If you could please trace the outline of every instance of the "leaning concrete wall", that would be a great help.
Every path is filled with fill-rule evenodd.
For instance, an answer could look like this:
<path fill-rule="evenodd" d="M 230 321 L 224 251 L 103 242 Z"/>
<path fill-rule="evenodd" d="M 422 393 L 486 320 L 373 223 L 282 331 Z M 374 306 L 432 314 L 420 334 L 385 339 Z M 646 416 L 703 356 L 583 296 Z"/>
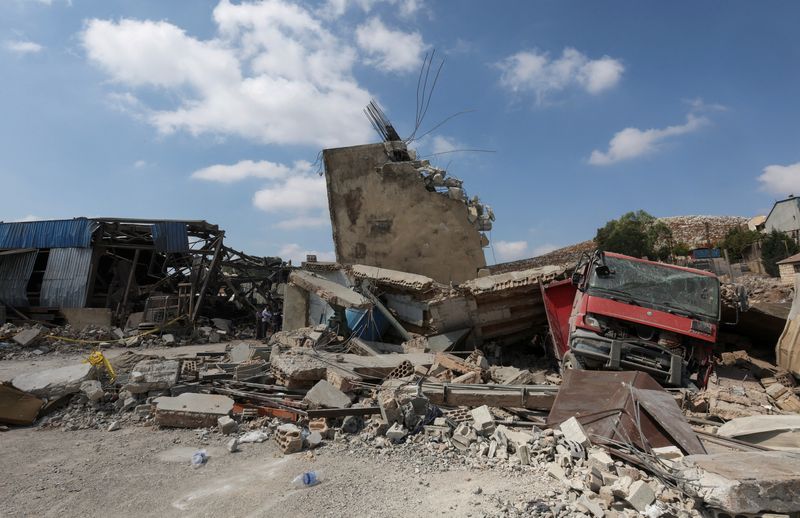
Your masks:
<path fill-rule="evenodd" d="M 464 201 L 428 190 L 417 168 L 420 162 L 390 162 L 383 143 L 346 148 L 328 149 L 323 152 L 335 249 L 338 262 L 348 264 L 357 263 L 424 275 L 444 283 L 465 281 L 476 277 L 478 269 L 485 266 L 480 232 Z"/>

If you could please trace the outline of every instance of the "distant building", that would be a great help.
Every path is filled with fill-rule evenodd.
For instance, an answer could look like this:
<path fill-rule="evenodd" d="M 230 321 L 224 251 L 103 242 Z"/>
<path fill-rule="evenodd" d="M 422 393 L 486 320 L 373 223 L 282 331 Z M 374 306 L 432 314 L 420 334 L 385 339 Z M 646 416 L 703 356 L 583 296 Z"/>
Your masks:
<path fill-rule="evenodd" d="M 763 231 L 765 227 L 765 223 L 767 218 L 765 215 L 758 215 L 748 220 L 747 225 L 748 229 L 752 231 Z"/>
<path fill-rule="evenodd" d="M 787 199 L 783 200 L 777 201 L 768 215 L 764 224 L 764 231 L 768 233 L 774 230 L 785 233 L 791 236 L 797 241 L 800 236 L 800 198 L 790 195 Z"/>
<path fill-rule="evenodd" d="M 780 278 L 784 283 L 793 285 L 797 274 L 800 273 L 800 254 L 796 254 L 778 262 Z"/>

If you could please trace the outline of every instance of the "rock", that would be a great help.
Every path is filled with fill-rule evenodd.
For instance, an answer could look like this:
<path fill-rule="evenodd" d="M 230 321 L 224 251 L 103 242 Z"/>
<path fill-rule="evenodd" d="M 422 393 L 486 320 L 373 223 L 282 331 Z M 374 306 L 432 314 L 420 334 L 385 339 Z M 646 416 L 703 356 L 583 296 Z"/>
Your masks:
<path fill-rule="evenodd" d="M 170 334 L 165 334 L 161 336 L 162 342 L 166 344 L 174 344 L 176 340 L 175 339 L 174 335 Z"/>
<path fill-rule="evenodd" d="M 386 432 L 386 437 L 391 440 L 397 442 L 401 440 L 407 436 L 408 432 L 402 424 L 398 423 L 394 423 Z"/>
<path fill-rule="evenodd" d="M 138 401 L 133 397 L 129 397 L 124 400 L 121 409 L 124 412 L 132 409 L 137 405 Z"/>
<path fill-rule="evenodd" d="M 21 346 L 26 347 L 24 346 L 34 345 L 39 338 L 42 329 L 33 327 L 35 328 L 26 329 L 16 334 L 13 338 L 14 341 Z"/>
<path fill-rule="evenodd" d="M 136 406 L 134 410 L 135 414 L 142 417 L 146 417 L 152 414 L 152 404 L 142 404 Z"/>
<path fill-rule="evenodd" d="M 588 460 L 589 466 L 597 467 L 601 471 L 609 471 L 614 464 L 613 460 L 604 450 L 597 448 L 593 448 L 588 455 Z"/>
<path fill-rule="evenodd" d="M 479 434 L 487 436 L 492 434 L 495 429 L 495 421 L 487 405 L 483 405 L 470 411 L 473 421 L 473 426 Z"/>
<path fill-rule="evenodd" d="M 304 399 L 311 406 L 317 408 L 345 408 L 351 405 L 350 397 L 339 390 L 326 380 L 319 380 L 307 393 Z"/>
<path fill-rule="evenodd" d="M 125 385 L 124 389 L 134 394 L 140 394 L 156 390 L 163 390 L 168 389 L 177 384 L 179 373 L 180 362 L 176 360 L 154 359 L 148 359 L 141 361 L 135 365 L 130 375 L 130 379 L 132 382 Z"/>
<path fill-rule="evenodd" d="M 346 416 L 342 422 L 341 428 L 342 432 L 350 434 L 358 433 L 363 425 L 363 421 L 360 417 L 356 416 Z"/>
<path fill-rule="evenodd" d="M 119 430 L 121 428 L 118 421 L 115 421 L 111 422 L 107 429 L 107 431 L 111 432 Z"/>
<path fill-rule="evenodd" d="M 574 416 L 560 424 L 560 429 L 566 439 L 577 443 L 588 449 L 590 442 L 586 433 L 583 427 Z"/>
<path fill-rule="evenodd" d="M 239 451 L 239 439 L 234 437 L 234 438 L 227 442 L 226 447 L 229 452 L 232 453 Z"/>
<path fill-rule="evenodd" d="M 598 518 L 602 518 L 605 514 L 605 512 L 600 504 L 599 498 L 595 496 L 591 498 L 588 493 L 583 493 L 576 503 L 584 507 L 594 516 Z"/>
<path fill-rule="evenodd" d="M 102 385 L 99 381 L 93 380 L 88 380 L 81 383 L 80 387 L 80 391 L 84 393 L 90 401 L 99 401 L 104 398 L 104 393 Z"/>
<path fill-rule="evenodd" d="M 238 438 L 238 443 L 242 444 L 245 443 L 260 443 L 265 441 L 269 438 L 269 434 L 262 430 L 253 430 L 244 434 Z"/>
<path fill-rule="evenodd" d="M 655 500 L 655 494 L 653 490 L 646 482 L 640 480 L 632 483 L 629 488 L 625 500 L 639 512 L 644 512 L 649 505 Z"/>
<path fill-rule="evenodd" d="M 312 449 L 317 447 L 321 445 L 323 441 L 322 435 L 317 431 L 313 431 L 306 437 L 306 441 L 308 445 L 308 447 Z"/>
<path fill-rule="evenodd" d="M 41 370 L 16 376 L 12 381 L 12 385 L 19 390 L 41 397 L 50 398 L 57 398 L 64 395 L 79 392 L 82 383 L 90 378 L 93 372 L 93 367 L 86 362 L 74 365 L 53 369 Z"/>
<path fill-rule="evenodd" d="M 238 423 L 227 415 L 218 418 L 217 422 L 219 430 L 223 435 L 229 435 L 237 431 L 238 427 Z"/>

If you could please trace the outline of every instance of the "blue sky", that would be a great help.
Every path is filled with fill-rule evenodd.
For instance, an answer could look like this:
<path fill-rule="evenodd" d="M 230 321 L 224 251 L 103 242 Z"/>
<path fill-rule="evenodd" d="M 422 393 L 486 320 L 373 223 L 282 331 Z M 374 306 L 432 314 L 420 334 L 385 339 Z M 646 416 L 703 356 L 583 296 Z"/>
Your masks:
<path fill-rule="evenodd" d="M 706 214 L 749 216 L 767 212 L 775 200 L 800 191 L 800 40 L 797 36 L 800 8 L 797 2 L 488 2 L 474 1 L 382 0 L 271 1 L 256 3 L 220 1 L 4 0 L 0 2 L 0 180 L 3 190 L 0 220 L 112 216 L 208 220 L 227 230 L 228 243 L 249 253 L 299 259 L 307 252 L 333 258 L 324 187 L 315 162 L 320 149 L 377 140 L 361 110 L 370 98 L 377 98 L 403 137 L 413 130 L 417 76 L 425 52 L 434 49 L 446 61 L 422 129 L 427 130 L 452 113 L 469 110 L 415 144 L 422 155 L 467 148 L 489 149 L 494 153 L 452 152 L 431 157 L 494 209 L 496 216 L 488 262 L 519 258 L 587 239 L 607 220 L 640 208 L 659 216 Z"/>

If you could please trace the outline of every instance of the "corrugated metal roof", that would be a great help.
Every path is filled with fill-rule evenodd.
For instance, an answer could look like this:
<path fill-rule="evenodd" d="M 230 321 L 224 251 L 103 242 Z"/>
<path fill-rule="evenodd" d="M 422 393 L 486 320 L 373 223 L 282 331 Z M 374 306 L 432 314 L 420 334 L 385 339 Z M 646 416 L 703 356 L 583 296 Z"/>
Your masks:
<path fill-rule="evenodd" d="M 0 249 L 41 248 L 65 248 L 76 247 L 85 248 L 90 246 L 93 232 L 98 226 L 97 222 L 84 218 L 78 218 L 70 220 L 58 220 L 23 222 L 0 223 Z"/>
<path fill-rule="evenodd" d="M 152 234 L 156 250 L 163 252 L 174 253 L 179 253 L 188 251 L 188 244 L 187 225 L 185 222 L 169 221 L 164 221 L 153 224 Z"/>
<path fill-rule="evenodd" d="M 21 306 L 25 307 L 29 305 L 26 293 L 26 288 L 33 270 L 37 253 L 35 250 L 22 253 L 14 254 L 6 254 L 0 255 L 0 300 L 4 303 L 13 306 Z"/>
<path fill-rule="evenodd" d="M 81 308 L 85 306 L 93 251 L 91 248 L 58 248 L 51 250 L 44 276 L 40 296 L 40 305 L 52 307 Z"/>

